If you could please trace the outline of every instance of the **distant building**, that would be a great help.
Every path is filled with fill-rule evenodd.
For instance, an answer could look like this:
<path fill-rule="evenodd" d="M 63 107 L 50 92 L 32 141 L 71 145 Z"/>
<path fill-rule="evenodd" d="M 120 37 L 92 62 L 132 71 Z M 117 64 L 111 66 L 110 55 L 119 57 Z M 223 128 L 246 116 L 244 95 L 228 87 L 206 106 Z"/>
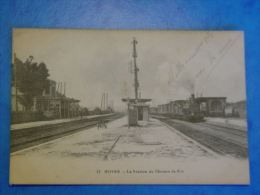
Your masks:
<path fill-rule="evenodd" d="M 246 101 L 244 100 L 245 101 L 241 101 L 233 103 L 226 103 L 225 114 L 228 117 L 239 117 L 246 118 L 247 116 L 247 114 Z"/>
<path fill-rule="evenodd" d="M 35 97 L 34 101 L 34 111 L 51 112 L 54 114 L 56 118 L 77 117 L 79 116 L 79 104 L 80 100 L 77 100 L 72 98 L 68 98 L 63 94 L 62 94 L 56 90 L 56 82 L 52 80 L 48 79 L 49 81 L 49 87 L 47 87 L 42 96 L 39 96 Z"/>
<path fill-rule="evenodd" d="M 218 116 L 222 117 L 225 116 L 226 98 L 227 97 L 197 97 L 196 99 L 195 97 L 195 102 L 199 104 L 200 104 L 200 108 L 202 112 L 203 112 L 205 116 L 212 116 L 210 117 Z"/>
<path fill-rule="evenodd" d="M 35 97 L 34 100 L 34 105 L 32 106 L 31 111 L 40 111 L 46 114 L 46 115 L 50 114 L 55 115 L 55 118 L 76 117 L 80 116 L 79 115 L 79 104 L 80 100 L 77 100 L 72 98 L 68 98 L 63 94 L 59 93 L 56 89 L 56 82 L 52 80 L 48 79 L 49 83 L 49 86 L 44 90 L 43 95 Z M 16 107 L 17 107 L 17 111 L 25 111 L 25 109 L 23 105 L 18 101 L 16 101 L 15 88 L 16 87 L 12 87 L 12 104 L 11 111 L 16 111 Z M 21 92 L 17 91 L 17 96 L 21 96 L 23 95 Z"/>

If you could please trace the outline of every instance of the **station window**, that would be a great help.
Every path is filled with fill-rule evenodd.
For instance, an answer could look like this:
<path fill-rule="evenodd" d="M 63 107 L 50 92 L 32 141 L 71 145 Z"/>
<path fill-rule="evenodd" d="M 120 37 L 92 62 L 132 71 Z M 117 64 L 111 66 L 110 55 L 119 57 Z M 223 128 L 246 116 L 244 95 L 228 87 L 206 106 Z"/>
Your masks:
<path fill-rule="evenodd" d="M 222 103 L 219 101 L 213 101 L 211 104 L 211 111 L 222 111 Z"/>

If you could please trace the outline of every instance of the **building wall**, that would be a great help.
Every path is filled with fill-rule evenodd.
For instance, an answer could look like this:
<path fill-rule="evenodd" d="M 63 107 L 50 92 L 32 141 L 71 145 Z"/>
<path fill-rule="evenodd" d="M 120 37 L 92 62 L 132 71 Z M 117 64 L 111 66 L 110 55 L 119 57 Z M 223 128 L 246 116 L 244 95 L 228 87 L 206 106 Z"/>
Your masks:
<path fill-rule="evenodd" d="M 225 116 L 225 107 L 226 103 L 225 99 L 213 99 L 215 98 L 207 100 L 207 112 L 208 116 L 213 116 L 211 117 L 218 116 Z"/>
<path fill-rule="evenodd" d="M 57 96 L 56 95 L 56 82 L 52 80 L 47 80 L 49 81 L 49 85 L 45 90 L 43 94 L 43 95 L 47 95 L 53 97 Z"/>

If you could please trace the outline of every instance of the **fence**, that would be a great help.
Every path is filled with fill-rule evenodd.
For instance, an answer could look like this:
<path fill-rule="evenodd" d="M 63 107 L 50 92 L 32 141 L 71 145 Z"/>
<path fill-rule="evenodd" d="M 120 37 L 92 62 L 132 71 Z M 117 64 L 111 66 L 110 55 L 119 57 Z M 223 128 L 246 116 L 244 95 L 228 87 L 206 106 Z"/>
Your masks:
<path fill-rule="evenodd" d="M 246 109 L 226 109 L 225 112 L 225 117 L 234 117 L 245 118 L 247 117 L 247 113 Z"/>
<path fill-rule="evenodd" d="M 41 112 L 25 111 L 20 111 L 16 112 L 11 112 L 11 124 L 15 124 L 28 122 L 39 121 L 44 119 L 43 113 Z"/>

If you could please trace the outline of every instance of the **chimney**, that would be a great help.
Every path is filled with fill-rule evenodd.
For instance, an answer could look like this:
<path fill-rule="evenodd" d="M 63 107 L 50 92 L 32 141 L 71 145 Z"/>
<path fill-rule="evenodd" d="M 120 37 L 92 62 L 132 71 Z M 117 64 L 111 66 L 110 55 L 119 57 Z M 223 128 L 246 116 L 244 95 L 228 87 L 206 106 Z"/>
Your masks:
<path fill-rule="evenodd" d="M 62 96 L 62 81 L 61 84 L 60 89 L 60 93 Z"/>
<path fill-rule="evenodd" d="M 66 81 L 64 84 L 64 95 L 65 97 L 66 89 Z"/>
<path fill-rule="evenodd" d="M 193 93 L 192 95 L 191 93 L 191 103 L 194 103 L 195 98 Z"/>

